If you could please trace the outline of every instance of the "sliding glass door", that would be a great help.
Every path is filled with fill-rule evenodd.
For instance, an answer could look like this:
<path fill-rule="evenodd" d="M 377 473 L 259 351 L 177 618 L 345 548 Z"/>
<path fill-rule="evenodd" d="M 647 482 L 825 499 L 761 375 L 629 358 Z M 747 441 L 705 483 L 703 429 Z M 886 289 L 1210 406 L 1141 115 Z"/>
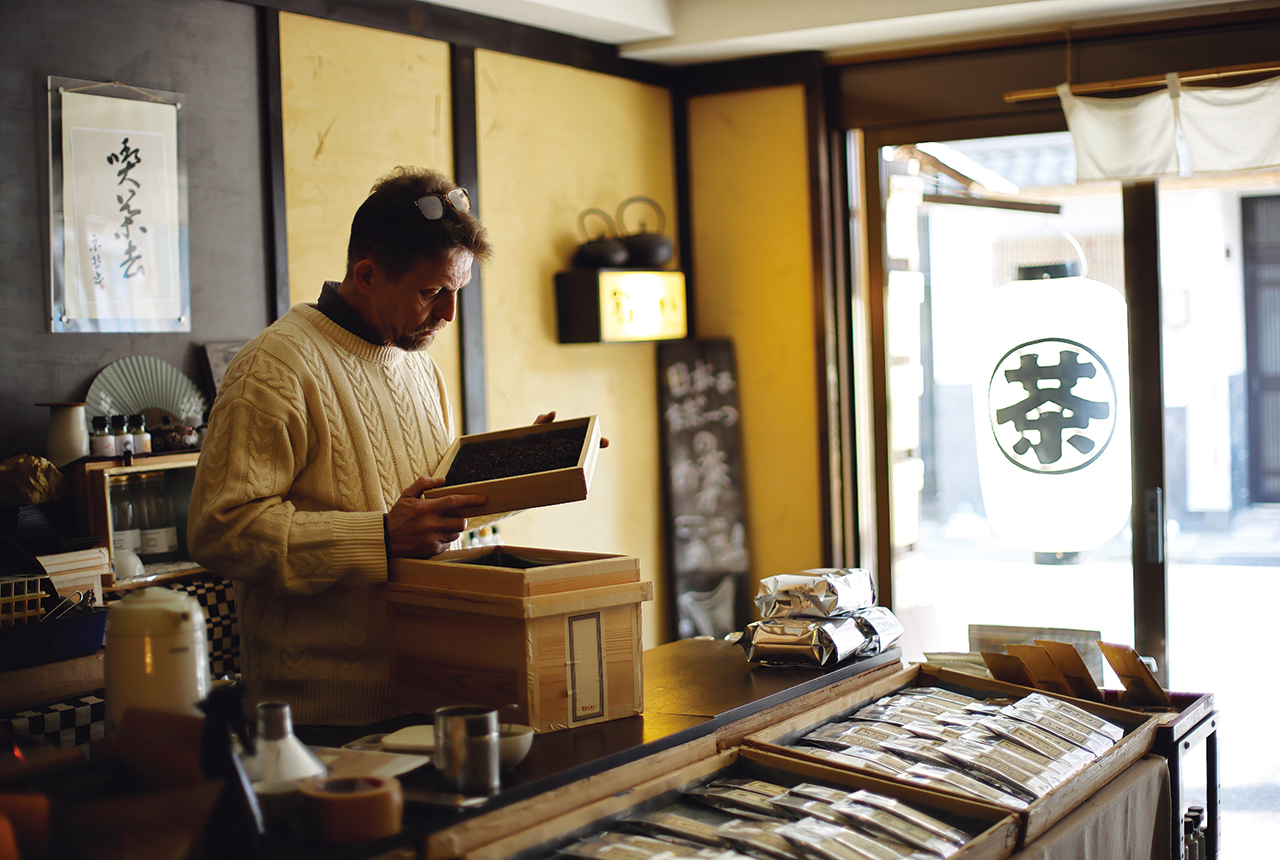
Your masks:
<path fill-rule="evenodd" d="M 885 179 L 885 242 L 888 264 L 884 314 L 887 375 L 890 533 L 893 605 L 908 631 L 904 646 L 915 656 L 998 649 L 1001 642 L 1043 638 L 1134 642 L 1133 579 L 1131 571 L 1129 367 L 1121 189 L 1117 183 L 1079 189 L 1071 185 L 1071 152 L 1058 135 L 886 147 L 879 153 Z M 975 181 L 987 191 L 980 197 L 969 191 Z"/>
<path fill-rule="evenodd" d="M 1053 134 L 884 145 L 888 138 L 855 134 L 850 174 L 879 193 L 851 193 L 857 265 L 864 275 L 850 311 L 867 340 L 859 350 L 870 370 L 859 403 L 864 505 L 873 503 L 881 516 L 865 519 L 863 563 L 876 565 L 883 589 L 908 631 L 903 645 L 909 659 L 962 660 L 958 655 L 1040 637 L 1123 642 L 1154 658 L 1170 689 L 1213 693 L 1222 714 L 1219 744 L 1222 839 L 1228 857 L 1280 841 L 1280 756 L 1257 746 L 1280 696 L 1257 678 L 1255 655 L 1266 655 L 1271 609 L 1280 595 L 1280 363 L 1280 173 L 1170 179 L 1139 185 L 1076 183 L 1070 135 Z M 1199 748 L 1185 758 L 1184 803 L 1205 802 L 1205 753 Z M 1095 654 L 1096 678 L 1115 689 L 1119 682 Z"/>

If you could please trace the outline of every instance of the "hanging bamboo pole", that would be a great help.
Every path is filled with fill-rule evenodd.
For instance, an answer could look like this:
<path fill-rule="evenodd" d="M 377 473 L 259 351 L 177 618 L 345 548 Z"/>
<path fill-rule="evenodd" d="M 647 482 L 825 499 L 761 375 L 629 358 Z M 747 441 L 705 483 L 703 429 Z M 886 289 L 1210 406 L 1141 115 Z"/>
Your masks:
<path fill-rule="evenodd" d="M 1178 73 L 1179 83 L 1191 83 L 1237 76 L 1280 72 L 1280 63 L 1252 64 L 1214 68 Z M 1071 84 L 1070 90 L 1074 95 L 1079 95 L 1163 86 L 1166 82 L 1165 75 L 1149 75 L 1118 80 L 1077 84 Z M 1058 94 L 1056 86 L 1007 92 L 1002 98 L 1009 103 L 1039 99 L 1056 98 Z"/>

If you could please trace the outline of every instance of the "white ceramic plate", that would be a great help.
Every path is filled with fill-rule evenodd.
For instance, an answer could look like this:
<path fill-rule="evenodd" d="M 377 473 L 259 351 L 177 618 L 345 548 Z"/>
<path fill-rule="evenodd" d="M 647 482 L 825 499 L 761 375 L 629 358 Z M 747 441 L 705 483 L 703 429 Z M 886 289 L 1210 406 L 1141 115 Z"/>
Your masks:
<path fill-rule="evenodd" d="M 395 752 L 433 753 L 435 744 L 434 725 L 416 725 L 404 728 L 386 735 L 381 740 L 380 745 L 383 750 Z"/>
<path fill-rule="evenodd" d="M 132 355 L 108 364 L 95 378 L 86 396 L 88 416 L 143 414 L 148 427 L 161 425 L 167 415 L 180 424 L 189 416 L 202 419 L 207 406 L 205 398 L 192 380 L 175 367 L 154 356 Z"/>

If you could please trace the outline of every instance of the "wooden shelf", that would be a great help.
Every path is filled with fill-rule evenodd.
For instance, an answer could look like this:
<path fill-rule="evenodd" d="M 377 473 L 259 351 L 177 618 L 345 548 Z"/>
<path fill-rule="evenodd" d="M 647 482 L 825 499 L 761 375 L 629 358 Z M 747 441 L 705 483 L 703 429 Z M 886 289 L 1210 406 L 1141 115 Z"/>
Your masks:
<path fill-rule="evenodd" d="M 104 686 L 104 648 L 91 655 L 48 664 L 0 672 L 0 709 L 7 710 L 23 706 L 34 705 L 101 690 Z"/>

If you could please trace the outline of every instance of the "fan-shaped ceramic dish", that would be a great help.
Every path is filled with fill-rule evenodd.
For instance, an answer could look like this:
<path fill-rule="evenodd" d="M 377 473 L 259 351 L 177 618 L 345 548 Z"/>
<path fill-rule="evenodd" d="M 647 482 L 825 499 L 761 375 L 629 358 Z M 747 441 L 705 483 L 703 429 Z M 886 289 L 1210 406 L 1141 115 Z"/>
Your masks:
<path fill-rule="evenodd" d="M 179 422 L 190 416 L 202 419 L 207 406 L 205 398 L 192 380 L 175 367 L 158 358 L 141 354 L 122 358 L 106 366 L 95 378 L 87 394 L 89 416 L 142 414 L 148 427 L 164 424 L 167 415 Z"/>

